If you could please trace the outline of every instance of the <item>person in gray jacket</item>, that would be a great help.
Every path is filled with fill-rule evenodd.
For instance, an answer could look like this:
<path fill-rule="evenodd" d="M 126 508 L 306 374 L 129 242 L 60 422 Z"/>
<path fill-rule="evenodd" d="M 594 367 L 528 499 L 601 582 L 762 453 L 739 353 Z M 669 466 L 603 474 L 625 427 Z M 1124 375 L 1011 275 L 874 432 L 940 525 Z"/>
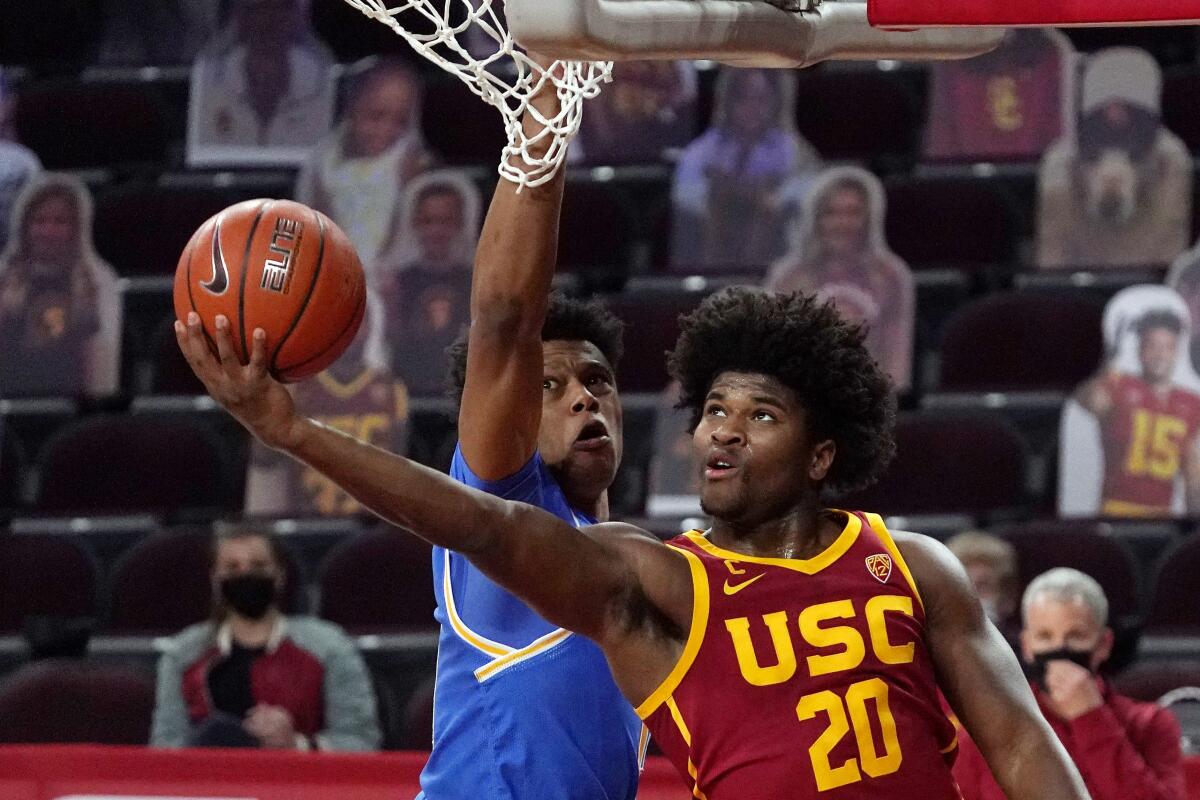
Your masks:
<path fill-rule="evenodd" d="M 312 750 L 377 751 L 381 740 L 375 698 L 365 663 L 348 636 L 335 624 L 309 617 L 285 615 L 279 606 L 286 573 L 281 545 L 272 535 L 254 528 L 221 529 L 215 537 L 213 569 L 214 612 L 211 620 L 193 625 L 172 638 L 159 663 L 151 745 L 159 747 L 219 746 Z"/>

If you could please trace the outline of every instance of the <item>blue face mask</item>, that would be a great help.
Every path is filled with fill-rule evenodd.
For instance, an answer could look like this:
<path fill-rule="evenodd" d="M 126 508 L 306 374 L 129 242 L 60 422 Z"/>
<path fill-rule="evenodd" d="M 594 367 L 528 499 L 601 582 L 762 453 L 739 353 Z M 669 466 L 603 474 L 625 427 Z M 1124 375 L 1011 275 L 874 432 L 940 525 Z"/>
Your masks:
<path fill-rule="evenodd" d="M 1092 672 L 1091 664 L 1093 653 L 1090 649 L 1077 650 L 1064 646 L 1056 649 L 1032 654 L 1032 662 L 1028 665 L 1030 676 L 1043 691 L 1049 691 L 1044 681 L 1048 662 L 1056 660 L 1063 660 L 1072 662 Z"/>

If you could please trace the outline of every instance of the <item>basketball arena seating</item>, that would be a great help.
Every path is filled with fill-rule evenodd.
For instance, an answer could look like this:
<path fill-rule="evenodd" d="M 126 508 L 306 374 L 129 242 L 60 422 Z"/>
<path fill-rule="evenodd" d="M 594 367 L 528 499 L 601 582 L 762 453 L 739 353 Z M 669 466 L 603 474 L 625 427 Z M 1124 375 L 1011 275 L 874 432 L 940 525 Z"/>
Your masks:
<path fill-rule="evenodd" d="M 95 743 L 136 745 L 148 743 L 155 696 L 154 677 L 145 671 L 127 665 L 63 660 L 47 660 L 26 665 L 7 677 L 0 689 L 0 743 Z"/>
<path fill-rule="evenodd" d="M 839 501 L 841 508 L 885 509 L 896 516 L 964 515 L 969 518 L 994 520 L 1019 515 L 1030 500 L 1026 481 L 1026 449 L 1021 437 L 1011 425 L 1002 418 L 985 412 L 964 412 L 942 413 L 922 411 L 902 414 L 898 420 L 896 432 L 897 456 L 878 483 Z"/>
<path fill-rule="evenodd" d="M 1101 320 L 1103 305 L 1088 298 L 1061 292 L 1016 291 L 991 294 L 967 303 L 947 321 L 941 338 L 941 372 L 938 390 L 957 392 L 1069 391 L 1098 368 L 1102 355 Z"/>
<path fill-rule="evenodd" d="M 234 463 L 220 438 L 198 420 L 179 415 L 139 414 L 97 414 L 73 422 L 47 442 L 38 459 L 39 485 L 33 505 L 39 511 L 57 513 L 109 513 L 187 508 L 231 509 L 237 498 L 233 490 L 242 480 L 232 474 Z"/>
<path fill-rule="evenodd" d="M 166 111 L 159 87 L 153 83 L 141 81 L 118 83 L 103 81 L 78 81 L 69 78 L 42 82 L 22 92 L 15 123 L 20 140 L 40 155 L 47 169 L 74 169 L 116 164 L 159 164 L 166 159 L 171 138 Z"/>
<path fill-rule="evenodd" d="M 12 635 L 21 631 L 27 618 L 43 616 L 72 618 L 97 616 L 99 607 L 99 573 L 97 561 L 84 542 L 75 536 L 50 534 L 34 536 L 8 534 L 0 536 L 0 635 Z"/>
<path fill-rule="evenodd" d="M 49 168 L 74 170 L 94 192 L 96 248 L 121 274 L 125 309 L 121 393 L 103 399 L 41 398 L 0 400 L 0 675 L 0 741 L 145 741 L 157 637 L 207 616 L 209 596 L 207 521 L 239 513 L 248 442 L 238 426 L 195 394 L 202 390 L 174 345 L 171 276 L 183 244 L 201 221 L 232 202 L 261 196 L 290 197 L 295 170 L 188 171 L 181 160 L 189 88 L 187 68 L 103 70 L 61 63 L 65 35 L 82 61 L 96 32 L 84 3 L 70 0 L 51 28 L 17 4 L 0 5 L 0 50 L 31 65 L 17 77 L 22 96 L 16 129 Z M 1126 284 L 1163 278 L 1159 271 L 1035 273 L 1024 261 L 1034 232 L 1036 164 L 920 164 L 927 72 L 919 64 L 828 64 L 797 73 L 796 127 L 830 162 L 862 162 L 882 176 L 888 197 L 887 239 L 914 270 L 918 293 L 915 388 L 902 399 L 898 460 L 878 486 L 842 502 L 881 509 L 912 528 L 942 536 L 980 525 L 1014 542 L 1025 579 L 1053 566 L 1076 566 L 1102 582 L 1123 625 L 1145 620 L 1140 661 L 1117 677 L 1118 689 L 1150 700 L 1179 685 L 1200 685 L 1200 614 L 1193 589 L 1200 551 L 1193 522 L 1053 522 L 1058 409 L 1066 392 L 1099 364 L 1102 303 Z M 722 285 L 761 280 L 761 264 L 697 276 L 669 261 L 671 163 L 569 169 L 560 240 L 560 270 L 573 292 L 598 292 L 628 324 L 626 357 L 620 371 L 626 426 L 626 459 L 612 492 L 614 511 L 666 538 L 679 530 L 679 519 L 642 519 L 657 407 L 668 382 L 663 356 L 678 332 L 678 318 Z M 336 620 L 357 634 L 379 697 L 387 747 L 428 748 L 434 647 L 429 549 L 405 533 L 356 519 L 267 521 L 289 544 L 289 606 Z M 419 66 L 429 81 L 422 108 L 422 128 L 446 165 L 465 168 L 486 196 L 495 184 L 495 161 L 504 137 L 500 119 L 453 77 Z M 1200 154 L 1200 74 L 1194 30 L 1070 31 L 1083 46 L 1135 43 L 1152 48 L 1165 67 L 1164 122 Z M 93 656 L 86 664 L 52 662 L 14 674 L 26 654 L 19 634 L 29 618 L 94 618 Z M 338 0 L 315 0 L 314 22 L 343 62 L 379 51 L 412 57 L 400 39 Z M 454 445 L 454 410 L 441 398 L 413 398 L 409 456 L 444 469 Z M 711 115 L 715 71 L 700 69 L 700 117 Z M 93 709 L 106 724 L 89 728 L 80 709 Z M 52 708 L 37 698 L 57 695 L 70 701 Z M 17 41 L 9 32 L 46 30 Z M 129 720 L 121 731 L 107 721 Z"/>
<path fill-rule="evenodd" d="M 204 529 L 187 529 L 156 533 L 134 544 L 113 567 L 109 581 L 110 605 L 107 627 L 114 632 L 125 634 L 169 634 L 207 618 L 211 612 L 212 584 L 210 576 L 211 560 L 211 531 Z M 285 548 L 286 581 L 283 606 L 287 610 L 297 610 L 301 605 L 300 597 L 304 580 L 295 557 Z"/>
<path fill-rule="evenodd" d="M 820 69 L 799 71 L 796 111 L 797 130 L 828 160 L 862 160 L 877 168 L 909 167 L 918 146 L 922 120 L 917 86 L 902 73 L 879 71 Z"/>
<path fill-rule="evenodd" d="M 1153 595 L 1146 619 L 1147 630 L 1154 632 L 1179 632 L 1200 633 L 1200 604 L 1197 600 L 1196 581 L 1197 570 L 1200 570 L 1200 539 L 1193 537 L 1177 543 L 1162 555 L 1156 570 Z"/>
<path fill-rule="evenodd" d="M 277 196 L 291 192 L 290 175 L 269 172 L 260 175 L 242 176 L 235 181 L 217 174 L 202 174 L 191 176 L 184 174 L 161 176 L 153 181 L 130 182 L 97 193 L 94 228 L 96 247 L 101 256 L 118 266 L 121 275 L 173 275 L 181 254 L 191 235 L 205 220 L 233 203 L 262 196 Z"/>
<path fill-rule="evenodd" d="M 1023 586 L 1043 571 L 1057 567 L 1071 567 L 1092 576 L 1104 589 L 1110 605 L 1110 616 L 1114 621 L 1139 617 L 1142 610 L 1139 591 L 1139 567 L 1128 545 L 1119 538 L 1106 534 L 1098 523 L 1087 521 L 1082 522 L 1043 521 L 1022 524 L 1005 532 L 1005 537 L 1017 551 L 1019 576 Z"/>
<path fill-rule="evenodd" d="M 888 244 L 899 256 L 916 269 L 950 268 L 991 282 L 999 278 L 986 273 L 1014 261 L 1018 220 L 1014 201 L 1005 188 L 989 181 L 963 176 L 935 176 L 894 180 L 886 186 L 888 204 L 885 231 Z"/>
<path fill-rule="evenodd" d="M 349 538 L 329 553 L 322 563 L 318 580 L 320 595 L 319 614 L 352 632 L 393 632 L 400 630 L 427 629 L 431 626 L 435 604 L 431 590 L 432 582 L 431 549 L 427 544 L 408 533 L 385 527 Z"/>

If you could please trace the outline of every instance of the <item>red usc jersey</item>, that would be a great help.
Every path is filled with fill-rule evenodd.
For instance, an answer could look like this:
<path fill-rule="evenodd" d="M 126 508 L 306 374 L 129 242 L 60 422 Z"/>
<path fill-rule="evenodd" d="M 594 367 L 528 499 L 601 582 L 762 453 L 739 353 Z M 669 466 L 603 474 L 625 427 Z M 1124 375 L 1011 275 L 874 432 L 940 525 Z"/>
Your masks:
<path fill-rule="evenodd" d="M 955 727 L 940 708 L 938 690 L 924 638 L 924 614 L 919 594 L 896 546 L 877 514 L 837 512 L 846 516 L 844 531 L 825 552 L 808 560 L 757 558 L 721 549 L 694 531 L 669 542 L 689 559 L 695 595 L 692 625 L 681 659 L 663 684 L 637 709 L 658 744 L 702 800 L 880 800 L 960 800 L 950 769 L 956 749 Z"/>
<path fill-rule="evenodd" d="M 1102 513 L 1116 516 L 1169 516 L 1176 480 L 1181 473 L 1186 448 L 1193 446 L 1200 424 L 1200 395 L 1174 386 L 1165 394 L 1158 393 L 1140 377 L 1123 374 L 1107 379 L 1107 385 L 1114 407 L 1101 423 L 1105 468 L 1102 502 Z"/>

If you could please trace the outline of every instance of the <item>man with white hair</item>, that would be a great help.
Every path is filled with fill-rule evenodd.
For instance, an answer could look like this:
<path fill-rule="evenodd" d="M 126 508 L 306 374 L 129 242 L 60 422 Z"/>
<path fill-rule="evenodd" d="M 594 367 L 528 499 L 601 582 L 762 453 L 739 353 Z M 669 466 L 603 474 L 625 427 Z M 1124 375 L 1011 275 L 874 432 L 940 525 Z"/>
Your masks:
<path fill-rule="evenodd" d="M 1029 583 L 1022 600 L 1021 650 L 1039 706 L 1082 774 L 1093 800 L 1184 800 L 1185 790 L 1179 725 L 1168 711 L 1152 703 L 1139 703 L 1115 693 L 1096 673 L 1112 652 L 1114 636 L 1108 623 L 1108 601 L 1101 586 L 1085 573 L 1069 568 L 1056 568 L 1042 574 Z M 1005 800 L 975 744 L 960 730 L 960 754 L 954 769 L 964 800 Z"/>

